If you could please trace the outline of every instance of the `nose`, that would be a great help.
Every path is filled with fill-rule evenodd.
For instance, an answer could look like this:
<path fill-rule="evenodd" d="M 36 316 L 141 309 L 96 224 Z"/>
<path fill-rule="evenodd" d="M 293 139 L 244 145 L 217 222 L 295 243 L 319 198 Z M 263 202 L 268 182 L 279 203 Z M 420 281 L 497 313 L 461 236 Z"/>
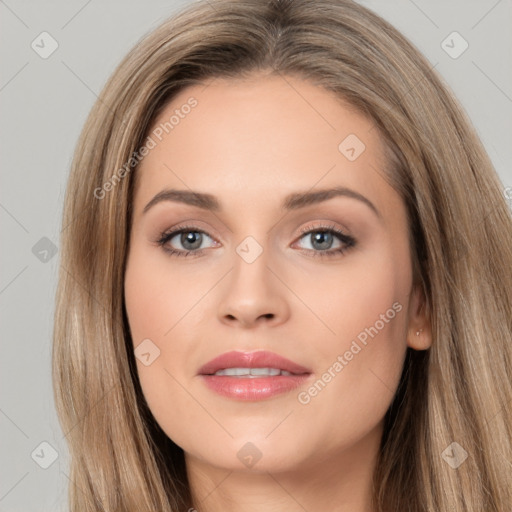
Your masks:
<path fill-rule="evenodd" d="M 218 315 L 220 321 L 230 326 L 237 325 L 247 328 L 254 328 L 261 324 L 276 326 L 286 321 L 289 316 L 289 298 L 290 292 L 283 282 L 283 277 L 279 276 L 279 272 L 269 267 L 267 260 L 262 255 L 252 263 L 248 263 L 240 258 L 234 265 L 222 288 L 221 296 L 218 307 Z"/>

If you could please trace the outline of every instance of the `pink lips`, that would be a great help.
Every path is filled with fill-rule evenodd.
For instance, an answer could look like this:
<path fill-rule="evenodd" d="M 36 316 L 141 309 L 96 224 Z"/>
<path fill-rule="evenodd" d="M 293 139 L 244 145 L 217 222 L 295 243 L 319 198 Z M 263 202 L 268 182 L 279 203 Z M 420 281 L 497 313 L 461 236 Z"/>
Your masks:
<path fill-rule="evenodd" d="M 266 351 L 246 352 L 232 351 L 221 355 L 202 366 L 198 373 L 208 388 L 221 395 L 229 398 L 241 400 L 260 400 L 293 390 L 303 384 L 312 374 L 310 370 L 279 355 Z M 237 377 L 213 374 L 218 371 L 227 368 L 276 368 L 292 373 L 292 375 L 284 375 L 257 377 Z"/>
<path fill-rule="evenodd" d="M 215 358 L 207 363 L 200 369 L 198 373 L 204 375 L 210 375 L 220 370 L 228 368 L 275 368 L 287 371 L 294 374 L 312 373 L 310 370 L 272 352 L 266 351 L 245 352 L 235 351 L 231 351 L 223 354 Z"/>

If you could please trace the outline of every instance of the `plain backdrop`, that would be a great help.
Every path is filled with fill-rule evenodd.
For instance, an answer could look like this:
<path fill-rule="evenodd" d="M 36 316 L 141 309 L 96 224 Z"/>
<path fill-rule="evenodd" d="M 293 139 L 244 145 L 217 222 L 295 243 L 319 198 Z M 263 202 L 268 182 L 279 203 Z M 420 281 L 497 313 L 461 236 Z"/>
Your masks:
<path fill-rule="evenodd" d="M 0 423 L 1 435 L 0 512 L 66 511 L 69 460 L 66 443 L 55 413 L 51 380 L 51 338 L 59 256 L 60 220 L 66 183 L 74 147 L 87 115 L 103 85 L 120 60 L 139 39 L 190 1 L 95 0 L 0 0 L 0 83 L 2 182 L 0 197 L 0 216 L 2 239 L 0 298 L 2 349 L 0 361 Z M 451 87 L 474 123 L 503 183 L 504 195 L 509 191 L 512 203 L 512 138 L 512 34 L 510 27 L 512 0 L 361 0 L 362 4 L 386 18 L 417 46 Z"/>

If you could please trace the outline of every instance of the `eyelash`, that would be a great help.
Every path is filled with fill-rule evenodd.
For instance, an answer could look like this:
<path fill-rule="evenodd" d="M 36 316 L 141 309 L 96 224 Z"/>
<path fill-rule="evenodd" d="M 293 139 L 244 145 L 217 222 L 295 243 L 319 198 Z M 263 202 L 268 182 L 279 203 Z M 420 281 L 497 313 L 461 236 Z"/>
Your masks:
<path fill-rule="evenodd" d="M 319 232 L 335 234 L 345 245 L 340 248 L 327 251 L 316 251 L 309 249 L 302 249 L 302 251 L 313 252 L 314 257 L 328 258 L 343 254 L 348 250 L 352 248 L 356 245 L 356 240 L 352 237 L 344 233 L 333 225 L 323 225 L 312 228 L 308 227 L 300 230 L 301 238 L 305 235 Z M 191 232 L 204 234 L 209 236 L 206 232 L 194 226 L 182 226 L 177 229 L 160 233 L 160 237 L 156 242 L 158 246 L 162 247 L 165 252 L 172 256 L 185 257 L 190 255 L 199 256 L 206 249 L 194 250 L 196 251 L 179 250 L 165 247 L 165 244 L 175 236 L 184 232 Z"/>

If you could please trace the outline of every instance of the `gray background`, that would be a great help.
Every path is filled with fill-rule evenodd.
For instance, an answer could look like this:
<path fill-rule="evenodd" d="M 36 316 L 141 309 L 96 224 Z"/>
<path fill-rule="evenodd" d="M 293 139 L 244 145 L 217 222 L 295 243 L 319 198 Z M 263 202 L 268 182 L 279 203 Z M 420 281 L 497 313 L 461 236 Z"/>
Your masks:
<path fill-rule="evenodd" d="M 3 241 L 0 281 L 0 302 L 2 339 L 0 417 L 1 439 L 0 512 L 64 511 L 69 480 L 67 447 L 54 410 L 50 371 L 51 337 L 59 255 L 60 218 L 67 176 L 75 143 L 88 113 L 100 90 L 118 62 L 141 37 L 190 1 L 171 1 L 57 0 L 42 2 L 19 0 L 0 0 L 1 77 L 0 90 L 2 162 L 0 214 Z M 510 28 L 512 0 L 399 0 L 395 1 L 361 0 L 362 4 L 382 15 L 401 31 L 422 51 L 451 87 L 474 123 L 503 183 L 504 193 L 512 198 L 511 144 L 512 120 L 512 35 Z M 468 49 L 457 58 L 448 55 L 441 44 L 455 30 L 469 43 Z M 31 47 L 33 41 L 50 49 L 48 38 L 41 44 L 39 36 L 45 30 L 58 42 L 58 49 L 45 60 Z M 49 443 L 59 456 L 47 469 L 40 467 L 51 463 L 52 449 L 41 442 Z M 461 40 L 447 40 L 455 52 L 461 49 Z"/>

